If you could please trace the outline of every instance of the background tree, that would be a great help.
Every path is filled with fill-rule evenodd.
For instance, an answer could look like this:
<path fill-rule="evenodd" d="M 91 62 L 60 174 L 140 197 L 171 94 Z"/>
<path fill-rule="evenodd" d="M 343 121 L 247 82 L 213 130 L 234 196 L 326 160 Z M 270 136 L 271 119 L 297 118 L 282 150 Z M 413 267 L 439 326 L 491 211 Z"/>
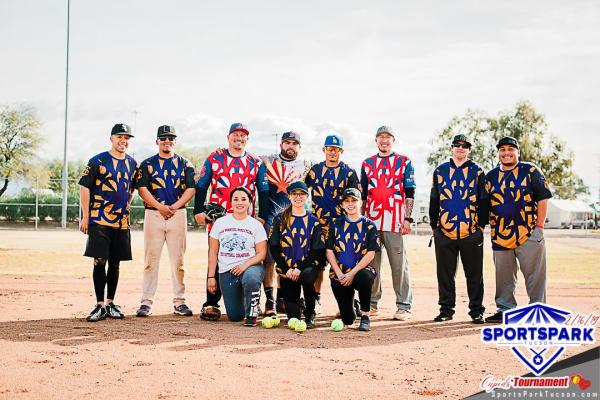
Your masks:
<path fill-rule="evenodd" d="M 0 108 L 0 179 L 4 181 L 0 185 L 0 197 L 4 193 L 11 179 L 18 175 L 24 175 L 26 170 L 26 163 L 34 161 L 36 152 L 43 141 L 43 137 L 38 132 L 41 126 L 41 124 L 35 113 L 34 109 L 25 105 L 13 105 L 15 106 L 2 105 Z"/>
<path fill-rule="evenodd" d="M 62 183 L 63 161 L 60 159 L 55 159 L 47 162 L 46 167 L 49 173 L 49 179 L 48 188 L 58 194 L 62 194 Z M 67 186 L 69 194 L 79 194 L 79 185 L 78 183 L 82 173 L 87 164 L 87 161 L 79 160 L 68 161 L 68 182 Z"/>
<path fill-rule="evenodd" d="M 428 156 L 427 161 L 430 167 L 434 168 L 449 158 L 451 141 L 454 135 L 461 133 L 469 136 L 473 144 L 471 158 L 475 161 L 487 172 L 498 164 L 496 144 L 499 139 L 504 136 L 513 136 L 519 141 L 520 149 L 520 160 L 531 162 L 539 166 L 545 175 L 555 196 L 564 199 L 574 199 L 581 194 L 589 194 L 589 190 L 582 180 L 572 170 L 574 155 L 572 151 L 567 148 L 565 142 L 553 135 L 547 133 L 548 128 L 543 115 L 537 112 L 529 102 L 521 101 L 516 104 L 515 109 L 502 112 L 496 117 L 492 117 L 481 111 L 468 110 L 463 116 L 452 118 L 446 127 L 435 137 L 431 140 L 432 150 Z"/>

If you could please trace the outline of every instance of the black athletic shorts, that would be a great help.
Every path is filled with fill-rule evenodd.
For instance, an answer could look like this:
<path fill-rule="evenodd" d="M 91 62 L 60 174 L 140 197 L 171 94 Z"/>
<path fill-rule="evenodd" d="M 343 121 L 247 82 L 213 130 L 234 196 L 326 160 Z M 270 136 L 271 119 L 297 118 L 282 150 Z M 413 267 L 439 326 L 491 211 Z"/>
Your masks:
<path fill-rule="evenodd" d="M 125 261 L 132 260 L 130 229 L 119 229 L 95 224 L 89 226 L 88 233 L 88 237 L 84 256 L 115 261 Z"/>

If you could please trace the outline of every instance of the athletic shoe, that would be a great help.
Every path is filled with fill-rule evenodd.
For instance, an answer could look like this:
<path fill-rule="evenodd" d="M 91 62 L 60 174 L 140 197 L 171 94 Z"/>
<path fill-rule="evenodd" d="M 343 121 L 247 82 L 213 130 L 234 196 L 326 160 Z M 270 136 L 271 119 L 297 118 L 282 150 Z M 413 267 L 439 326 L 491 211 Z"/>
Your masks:
<path fill-rule="evenodd" d="M 360 331 L 370 331 L 370 320 L 369 316 L 362 316 L 360 322 L 358 329 Z"/>
<path fill-rule="evenodd" d="M 246 317 L 245 321 L 243 325 L 249 327 L 253 327 L 257 326 L 257 318 L 255 317 Z"/>
<path fill-rule="evenodd" d="M 354 300 L 353 304 L 356 316 L 357 317 L 359 318 L 362 317 L 362 313 L 360 307 L 360 303 L 358 299 L 354 299 Z"/>
<path fill-rule="evenodd" d="M 106 308 L 107 316 L 114 319 L 122 319 L 124 318 L 124 314 L 123 314 L 118 306 L 111 302 L 106 305 Z"/>
<path fill-rule="evenodd" d="M 193 314 L 192 310 L 188 308 L 189 307 L 185 304 L 181 304 L 177 306 L 174 306 L 174 314 L 180 315 L 183 316 L 192 316 Z"/>
<path fill-rule="evenodd" d="M 491 316 L 486 318 L 485 321 L 487 323 L 502 323 L 503 321 L 503 314 L 500 310 L 493 315 Z"/>
<path fill-rule="evenodd" d="M 448 321 L 453 319 L 453 315 L 448 312 L 444 311 L 442 311 L 432 320 L 435 322 L 441 322 Z"/>
<path fill-rule="evenodd" d="M 87 317 L 86 320 L 89 322 L 95 322 L 106 319 L 107 315 L 106 309 L 101 305 L 97 304 Z"/>
<path fill-rule="evenodd" d="M 483 324 L 484 322 L 483 314 L 477 314 L 479 315 L 472 316 L 472 322 L 475 324 Z"/>
<path fill-rule="evenodd" d="M 136 312 L 136 317 L 146 317 L 151 315 L 152 314 L 151 307 L 147 305 L 141 305 L 137 311 Z"/>
<path fill-rule="evenodd" d="M 272 299 L 267 299 L 265 303 L 265 307 L 264 316 L 272 316 L 276 315 L 275 305 Z"/>
<path fill-rule="evenodd" d="M 200 314 L 200 318 L 204 320 L 211 321 L 216 321 L 220 319 L 221 317 L 221 312 L 219 308 L 214 306 L 207 306 L 203 307 Z"/>
<path fill-rule="evenodd" d="M 412 315 L 411 311 L 400 308 L 399 307 L 393 317 L 394 321 L 395 320 L 405 321 L 411 319 Z"/>
<path fill-rule="evenodd" d="M 285 302 L 283 298 L 277 298 L 276 303 L 276 312 L 279 314 L 286 314 L 286 311 Z"/>
<path fill-rule="evenodd" d="M 316 327 L 315 316 L 316 315 L 307 315 L 306 317 L 305 315 L 305 320 L 307 327 L 307 329 L 313 329 Z"/>

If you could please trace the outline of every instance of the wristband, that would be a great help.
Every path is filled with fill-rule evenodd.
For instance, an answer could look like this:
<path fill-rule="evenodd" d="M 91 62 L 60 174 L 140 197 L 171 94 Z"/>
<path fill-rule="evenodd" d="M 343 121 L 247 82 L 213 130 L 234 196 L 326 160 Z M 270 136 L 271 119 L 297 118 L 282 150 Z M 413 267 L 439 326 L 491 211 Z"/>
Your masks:
<path fill-rule="evenodd" d="M 215 279 L 216 279 L 215 276 L 211 276 L 207 277 L 207 279 L 212 279 L 210 278 Z"/>

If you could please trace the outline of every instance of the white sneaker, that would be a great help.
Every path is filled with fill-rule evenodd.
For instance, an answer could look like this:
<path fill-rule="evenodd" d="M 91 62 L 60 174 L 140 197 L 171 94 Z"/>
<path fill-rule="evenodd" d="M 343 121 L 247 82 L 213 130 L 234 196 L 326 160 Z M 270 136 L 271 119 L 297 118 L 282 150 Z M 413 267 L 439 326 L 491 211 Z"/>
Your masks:
<path fill-rule="evenodd" d="M 393 317 L 394 320 L 406 321 L 412 318 L 412 314 L 410 310 L 406 310 L 404 309 L 398 308 L 396 312 Z"/>

